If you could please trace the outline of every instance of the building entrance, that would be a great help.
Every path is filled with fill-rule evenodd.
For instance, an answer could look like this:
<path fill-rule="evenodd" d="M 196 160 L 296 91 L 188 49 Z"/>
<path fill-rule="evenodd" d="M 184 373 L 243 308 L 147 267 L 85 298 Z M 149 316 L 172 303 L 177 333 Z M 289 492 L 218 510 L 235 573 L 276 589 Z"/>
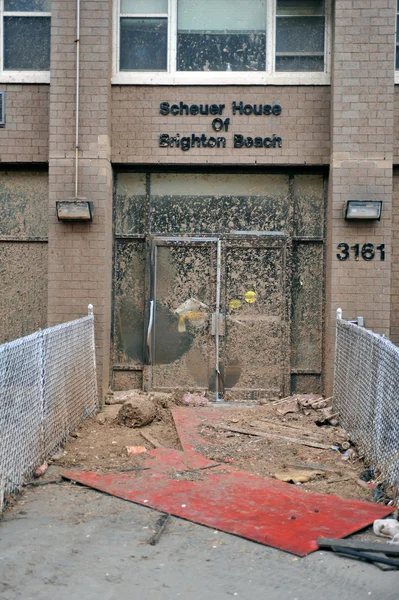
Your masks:
<path fill-rule="evenodd" d="M 199 391 L 207 394 L 210 399 L 245 400 L 286 395 L 292 391 L 322 391 L 324 268 L 324 183 L 323 175 L 252 174 L 116 173 L 113 355 L 112 360 L 113 384 L 115 389 L 141 388 L 163 391 Z"/>

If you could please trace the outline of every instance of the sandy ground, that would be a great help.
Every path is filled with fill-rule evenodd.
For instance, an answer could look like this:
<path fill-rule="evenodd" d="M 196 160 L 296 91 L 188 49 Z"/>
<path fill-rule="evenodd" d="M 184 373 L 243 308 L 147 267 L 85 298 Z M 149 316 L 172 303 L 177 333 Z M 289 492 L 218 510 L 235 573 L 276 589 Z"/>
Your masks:
<path fill-rule="evenodd" d="M 381 572 L 377 567 L 324 552 L 317 552 L 300 559 L 289 554 L 172 517 L 158 545 L 151 547 L 147 542 L 159 517 L 157 512 L 80 486 L 65 483 L 27 490 L 17 504 L 7 512 L 0 524 L 0 600 L 173 600 L 227 600 L 233 598 L 245 600 L 369 600 L 397 600 L 398 572 Z"/>

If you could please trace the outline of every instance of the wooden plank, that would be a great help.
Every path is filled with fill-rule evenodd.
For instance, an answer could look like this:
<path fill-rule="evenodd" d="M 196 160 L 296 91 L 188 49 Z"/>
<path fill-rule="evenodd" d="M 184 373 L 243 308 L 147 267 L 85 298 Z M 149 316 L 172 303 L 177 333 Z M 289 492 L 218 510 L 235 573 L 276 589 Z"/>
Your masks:
<path fill-rule="evenodd" d="M 351 539 L 341 539 L 319 538 L 317 540 L 319 548 L 332 548 L 337 547 L 370 552 L 380 552 L 385 554 L 388 556 L 399 556 L 399 544 L 392 544 L 384 542 L 378 543 L 380 542 L 367 541 Z"/>
<path fill-rule="evenodd" d="M 316 432 L 305 429 L 303 427 L 274 421 L 271 419 L 262 418 L 260 421 L 265 422 L 271 425 L 282 428 L 287 428 L 296 430 L 301 431 L 303 435 L 307 435 L 311 437 L 316 441 L 320 441 L 320 436 L 318 437 Z M 250 424 L 252 426 L 257 426 L 256 423 L 262 424 L 259 422 L 254 422 L 254 425 Z"/>
<path fill-rule="evenodd" d="M 146 432 L 140 431 L 140 434 L 143 438 L 154 446 L 154 448 L 160 448 L 163 446 L 159 442 L 148 433 Z"/>
<path fill-rule="evenodd" d="M 255 430 L 251 431 L 238 428 L 231 427 L 220 425 L 216 426 L 213 426 L 217 429 L 221 429 L 225 431 L 230 431 L 247 435 L 258 437 L 263 437 L 269 439 L 274 439 L 287 441 L 291 443 L 303 445 L 320 449 L 330 450 L 333 446 L 328 445 L 295 438 L 292 438 L 275 434 L 267 433 L 263 431 Z"/>

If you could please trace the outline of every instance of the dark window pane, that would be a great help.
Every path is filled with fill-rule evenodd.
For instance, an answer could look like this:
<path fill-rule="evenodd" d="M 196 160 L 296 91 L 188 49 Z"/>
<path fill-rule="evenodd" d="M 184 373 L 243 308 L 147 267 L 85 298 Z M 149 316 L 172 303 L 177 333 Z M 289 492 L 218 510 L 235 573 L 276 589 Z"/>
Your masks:
<path fill-rule="evenodd" d="M 276 45 L 276 52 L 293 53 L 300 53 L 304 52 L 308 53 L 317 52 L 324 53 L 324 17 L 284 17 L 282 18 L 277 18 Z"/>
<path fill-rule="evenodd" d="M 276 59 L 276 71 L 285 72 L 299 72 L 303 71 L 314 72 L 324 72 L 324 56 L 317 57 L 307 56 L 278 56 Z"/>
<path fill-rule="evenodd" d="M 167 70 L 167 19 L 144 18 L 122 18 L 120 30 L 120 70 L 124 70 L 131 71 L 135 70 L 144 71 L 163 71 Z"/>
<path fill-rule="evenodd" d="M 266 35 L 261 33 L 222 34 L 194 33 L 178 33 L 178 71 L 264 71 L 266 67 Z"/>
<path fill-rule="evenodd" d="M 325 0 L 277 0 L 277 15 L 324 15 L 325 9 Z"/>
<path fill-rule="evenodd" d="M 4 70 L 27 70 L 46 71 L 50 69 L 50 31 L 51 21 L 50 17 L 4 17 Z"/>
<path fill-rule="evenodd" d="M 399 46 L 396 46 L 396 69 L 398 69 L 399 71 Z"/>
<path fill-rule="evenodd" d="M 51 0 L 4 0 L 4 11 L 23 12 L 51 12 Z"/>

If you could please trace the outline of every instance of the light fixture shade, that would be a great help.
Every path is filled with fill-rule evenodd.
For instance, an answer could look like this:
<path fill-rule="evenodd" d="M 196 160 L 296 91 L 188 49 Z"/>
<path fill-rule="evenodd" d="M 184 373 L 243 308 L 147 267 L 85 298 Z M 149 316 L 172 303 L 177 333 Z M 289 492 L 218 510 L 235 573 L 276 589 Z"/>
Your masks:
<path fill-rule="evenodd" d="M 347 203 L 345 213 L 345 220 L 380 220 L 381 216 L 382 208 L 382 201 L 368 201 L 349 200 Z"/>
<path fill-rule="evenodd" d="M 73 221 L 77 222 L 92 221 L 92 203 L 88 201 L 56 201 L 57 216 L 60 221 Z"/>

